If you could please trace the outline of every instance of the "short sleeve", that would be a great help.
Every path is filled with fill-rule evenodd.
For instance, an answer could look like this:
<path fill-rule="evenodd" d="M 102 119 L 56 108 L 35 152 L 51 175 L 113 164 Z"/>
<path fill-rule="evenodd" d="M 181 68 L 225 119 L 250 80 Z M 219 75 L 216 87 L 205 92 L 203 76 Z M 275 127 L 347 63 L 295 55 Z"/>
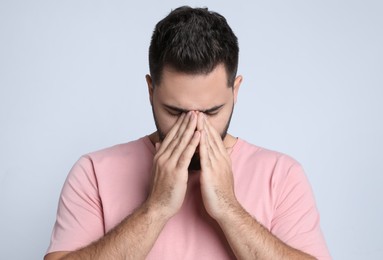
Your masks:
<path fill-rule="evenodd" d="M 288 245 L 314 256 L 319 259 L 331 259 L 322 233 L 320 227 L 320 219 L 312 190 L 302 168 L 298 163 L 294 163 L 287 171 L 285 176 L 278 176 L 282 179 L 273 188 L 278 195 L 275 207 L 275 213 L 272 220 L 271 227 L 271 232 Z"/>
<path fill-rule="evenodd" d="M 92 161 L 89 156 L 82 156 L 72 168 L 64 184 L 61 194 L 59 202 L 56 221 L 54 227 L 48 252 L 61 251 L 72 251 L 87 245 L 103 236 L 105 232 L 103 220 L 102 205 L 99 195 L 97 182 Z"/>

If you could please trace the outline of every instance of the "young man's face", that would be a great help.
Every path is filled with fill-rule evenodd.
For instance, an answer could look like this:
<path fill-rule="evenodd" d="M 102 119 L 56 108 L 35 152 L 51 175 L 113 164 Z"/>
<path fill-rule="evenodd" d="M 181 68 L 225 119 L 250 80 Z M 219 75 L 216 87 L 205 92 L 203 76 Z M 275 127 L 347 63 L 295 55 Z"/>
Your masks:
<path fill-rule="evenodd" d="M 206 75 L 192 75 L 178 72 L 168 67 L 164 68 L 160 85 L 156 85 L 153 90 L 151 80 L 147 75 L 150 98 L 158 135 L 160 141 L 163 140 L 182 112 L 193 111 L 197 111 L 205 113 L 205 114 L 212 125 L 222 137 L 224 139 L 229 125 L 234 105 L 236 101 L 238 90 L 242 79 L 239 75 L 235 81 L 233 88 L 227 86 L 227 74 L 224 65 L 218 65 L 212 72 Z"/>

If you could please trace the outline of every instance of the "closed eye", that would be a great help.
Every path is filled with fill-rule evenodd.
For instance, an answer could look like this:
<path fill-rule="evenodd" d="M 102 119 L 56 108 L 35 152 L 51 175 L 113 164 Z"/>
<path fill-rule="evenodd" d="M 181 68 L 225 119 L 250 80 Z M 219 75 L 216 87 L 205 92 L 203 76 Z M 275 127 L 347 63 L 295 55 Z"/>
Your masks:
<path fill-rule="evenodd" d="M 220 112 L 208 112 L 210 113 L 204 113 L 208 116 L 215 116 Z"/>
<path fill-rule="evenodd" d="M 165 104 L 164 106 L 168 114 L 173 117 L 179 117 L 182 113 L 186 113 L 189 111 L 184 109 Z M 209 116 L 216 116 L 224 105 L 223 103 L 222 105 L 218 105 L 206 110 L 201 110 L 199 111 Z"/>
<path fill-rule="evenodd" d="M 182 112 L 172 112 L 168 111 L 168 114 L 173 117 L 177 117 L 181 116 Z"/>

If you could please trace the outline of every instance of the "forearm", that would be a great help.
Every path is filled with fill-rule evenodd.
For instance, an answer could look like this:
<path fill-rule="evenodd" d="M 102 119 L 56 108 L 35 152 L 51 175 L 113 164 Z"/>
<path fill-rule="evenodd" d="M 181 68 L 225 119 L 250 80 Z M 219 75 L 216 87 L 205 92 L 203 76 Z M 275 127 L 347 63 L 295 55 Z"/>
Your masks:
<path fill-rule="evenodd" d="M 103 237 L 90 245 L 79 250 L 71 252 L 62 259 L 67 260 L 72 260 L 79 259 L 83 260 L 90 259 L 144 259 L 152 247 L 158 236 L 166 223 L 167 219 L 161 215 L 160 211 L 152 207 L 149 207 L 145 204 L 137 209 L 133 214 L 126 218 L 118 225 L 109 232 Z"/>
<path fill-rule="evenodd" d="M 233 251 L 238 259 L 315 259 L 315 258 L 289 246 L 284 243 L 272 234 L 238 204 L 235 206 L 231 206 L 224 218 L 218 221 Z"/>

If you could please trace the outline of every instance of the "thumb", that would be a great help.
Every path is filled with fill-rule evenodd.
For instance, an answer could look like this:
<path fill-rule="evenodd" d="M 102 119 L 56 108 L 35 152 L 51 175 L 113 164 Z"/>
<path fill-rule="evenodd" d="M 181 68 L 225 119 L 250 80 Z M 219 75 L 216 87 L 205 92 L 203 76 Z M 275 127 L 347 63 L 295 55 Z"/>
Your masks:
<path fill-rule="evenodd" d="M 155 144 L 155 150 L 157 153 L 160 147 L 160 143 L 158 142 L 157 142 Z"/>

